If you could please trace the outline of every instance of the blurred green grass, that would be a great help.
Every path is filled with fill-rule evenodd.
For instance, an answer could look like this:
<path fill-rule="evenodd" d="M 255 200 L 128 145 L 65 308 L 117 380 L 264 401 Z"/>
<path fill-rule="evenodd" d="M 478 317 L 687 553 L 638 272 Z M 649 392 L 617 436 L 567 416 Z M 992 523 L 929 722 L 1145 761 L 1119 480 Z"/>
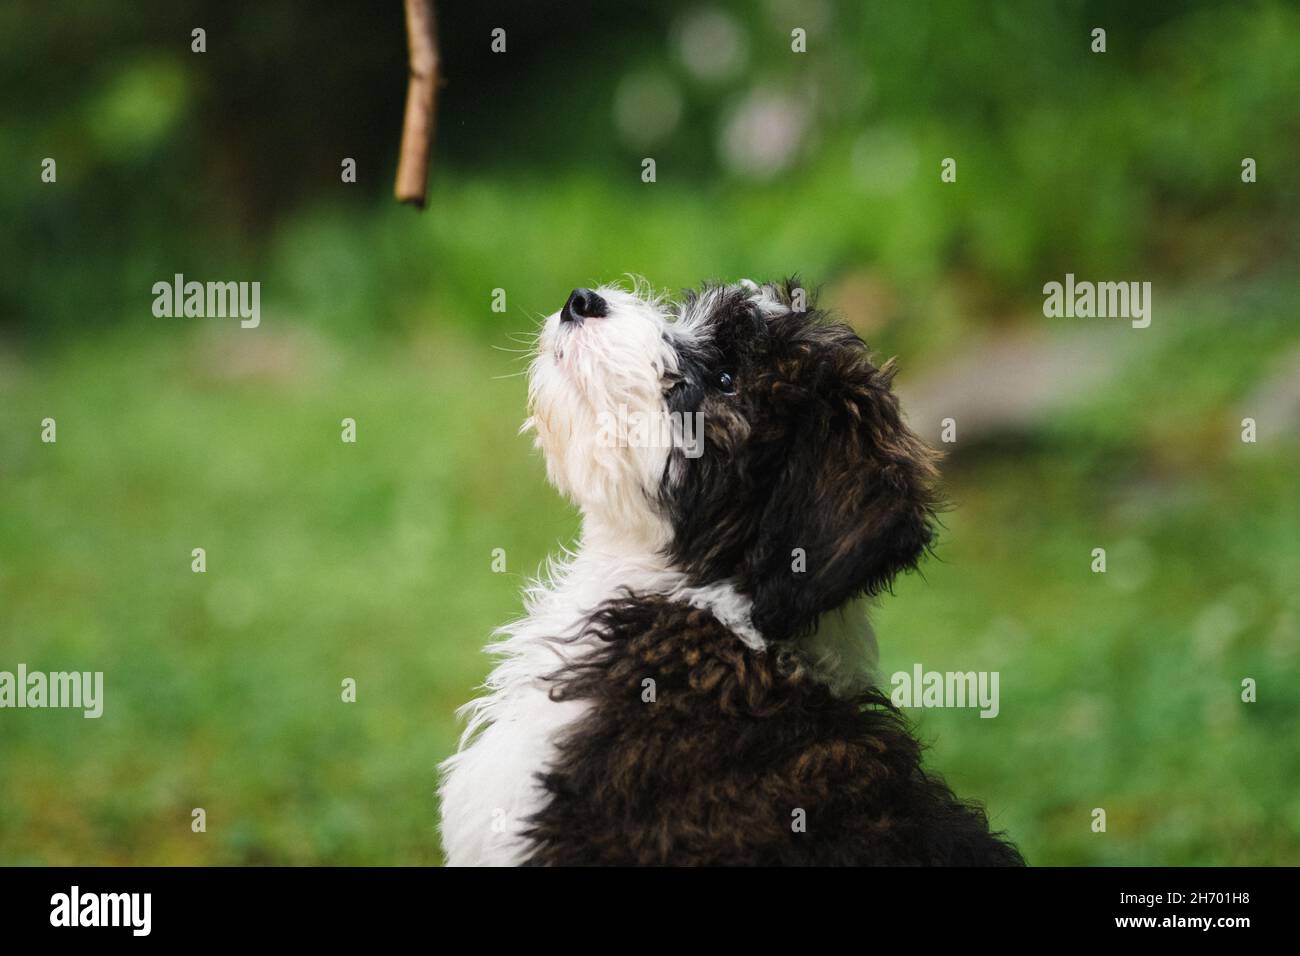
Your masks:
<path fill-rule="evenodd" d="M 238 327 L 223 333 L 115 337 L 5 377 L 5 497 L 0 512 L 0 645 L 35 667 L 75 661 L 78 669 L 105 670 L 109 720 L 65 722 L 62 713 L 7 711 L 0 756 L 8 780 L 0 855 L 6 862 L 427 862 L 436 858 L 434 768 L 455 741 L 452 713 L 482 670 L 481 647 L 490 629 L 517 611 L 518 585 L 574 522 L 545 489 L 543 472 L 516 433 L 522 394 L 520 379 L 492 379 L 488 359 L 453 337 L 359 353 L 303 335 L 255 343 L 289 363 L 319 362 L 304 375 L 283 367 L 240 370 L 237 351 L 223 351 Z M 57 445 L 25 442 L 30 414 L 59 421 Z M 190 808 L 208 810 L 209 834 L 189 834 Z M 510 574 L 489 573 L 493 547 L 506 548 Z M 357 445 L 339 440 L 343 417 L 358 421 Z M 358 702 L 340 703 L 340 681 L 357 679 Z M 207 549 L 207 573 L 190 571 L 195 546 Z"/>

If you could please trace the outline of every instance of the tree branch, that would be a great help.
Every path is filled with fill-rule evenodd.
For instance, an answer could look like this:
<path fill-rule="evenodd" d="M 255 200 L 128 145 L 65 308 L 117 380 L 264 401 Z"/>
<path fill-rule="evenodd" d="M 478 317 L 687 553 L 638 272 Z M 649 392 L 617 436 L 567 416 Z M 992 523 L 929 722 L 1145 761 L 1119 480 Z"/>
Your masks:
<path fill-rule="evenodd" d="M 408 40 L 409 74 L 405 113 L 395 188 L 396 200 L 424 209 L 425 203 L 430 149 L 433 137 L 439 61 L 436 26 L 431 0 L 404 0 Z"/>

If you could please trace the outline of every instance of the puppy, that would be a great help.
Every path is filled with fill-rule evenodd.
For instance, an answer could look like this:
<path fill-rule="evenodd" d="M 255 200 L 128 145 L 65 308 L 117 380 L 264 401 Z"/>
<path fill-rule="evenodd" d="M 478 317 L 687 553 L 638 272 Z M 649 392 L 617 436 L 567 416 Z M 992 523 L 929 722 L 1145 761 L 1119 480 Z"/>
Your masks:
<path fill-rule="evenodd" d="M 868 683 L 872 643 L 862 605 L 920 559 L 932 540 L 937 456 L 904 425 L 890 387 L 892 367 L 874 367 L 864 344 L 847 326 L 828 320 L 795 284 L 761 285 L 706 286 L 675 306 L 643 289 L 577 289 L 542 328 L 530 374 L 530 419 L 552 483 L 583 512 L 580 543 L 526 594 L 526 616 L 502 629 L 485 694 L 462 709 L 469 717 L 460 750 L 442 765 L 442 837 L 449 864 L 622 865 L 1022 864 L 1018 851 L 989 828 L 982 810 L 958 800 L 941 780 L 922 769 L 918 744 L 886 697 Z"/>

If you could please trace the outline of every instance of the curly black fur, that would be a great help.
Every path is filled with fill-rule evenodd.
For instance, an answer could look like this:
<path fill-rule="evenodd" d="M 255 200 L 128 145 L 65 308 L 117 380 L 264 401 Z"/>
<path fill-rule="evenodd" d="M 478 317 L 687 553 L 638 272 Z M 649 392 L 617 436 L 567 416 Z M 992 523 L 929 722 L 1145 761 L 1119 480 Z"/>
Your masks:
<path fill-rule="evenodd" d="M 766 315 L 742 289 L 709 290 L 707 329 L 694 346 L 680 351 L 681 373 L 666 396 L 671 412 L 703 414 L 705 453 L 695 460 L 676 452 L 666 474 L 660 496 L 673 524 L 672 560 L 702 584 L 728 579 L 753 600 L 753 623 L 767 640 L 779 642 L 805 635 L 815 627 L 818 616 L 858 596 L 886 590 L 896 573 L 913 567 L 933 539 L 938 455 L 905 426 L 892 390 L 893 364 L 876 368 L 864 343 L 848 326 L 831 320 L 809 300 L 803 310 Z M 791 280 L 779 292 L 784 305 L 790 305 L 797 287 Z M 724 393 L 715 383 L 724 370 L 734 385 Z"/>
<path fill-rule="evenodd" d="M 558 760 L 542 780 L 551 800 L 529 823 L 533 865 L 1023 865 L 1019 852 L 989 829 L 983 810 L 958 800 L 942 781 L 922 770 L 919 747 L 901 715 L 875 690 L 845 700 L 834 696 L 802 669 L 796 656 L 750 650 L 709 612 L 659 598 L 632 595 L 603 607 L 591 620 L 589 631 L 603 640 L 592 657 L 556 676 L 555 696 L 590 702 L 589 712 L 560 743 Z M 803 810 L 804 833 L 795 825 Z"/>

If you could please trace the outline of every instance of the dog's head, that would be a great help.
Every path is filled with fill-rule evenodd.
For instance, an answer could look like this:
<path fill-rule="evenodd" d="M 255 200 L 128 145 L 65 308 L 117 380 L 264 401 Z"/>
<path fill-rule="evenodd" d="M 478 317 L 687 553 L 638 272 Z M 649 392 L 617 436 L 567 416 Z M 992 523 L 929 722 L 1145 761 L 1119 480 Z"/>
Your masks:
<path fill-rule="evenodd" d="M 764 639 L 781 642 L 809 633 L 822 613 L 887 587 L 896 574 L 915 565 L 932 539 L 936 455 L 903 424 L 890 384 L 893 368 L 873 366 L 865 344 L 847 326 L 828 320 L 795 284 L 708 286 L 674 306 L 659 298 L 611 287 L 575 290 L 562 310 L 546 319 L 530 378 L 531 419 L 553 483 L 582 509 L 588 520 L 657 551 L 696 586 L 727 582 L 752 601 L 751 620 Z"/>

